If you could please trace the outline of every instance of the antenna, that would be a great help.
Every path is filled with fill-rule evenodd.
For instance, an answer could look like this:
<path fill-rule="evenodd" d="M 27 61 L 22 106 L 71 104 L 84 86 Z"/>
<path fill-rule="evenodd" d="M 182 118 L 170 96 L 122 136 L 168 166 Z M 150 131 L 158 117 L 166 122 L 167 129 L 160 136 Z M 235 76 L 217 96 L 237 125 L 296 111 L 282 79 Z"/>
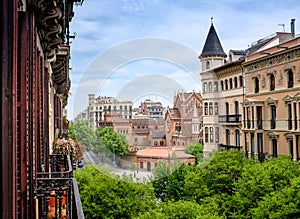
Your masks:
<path fill-rule="evenodd" d="M 278 24 L 278 26 L 282 26 L 284 34 L 285 32 L 285 24 Z"/>

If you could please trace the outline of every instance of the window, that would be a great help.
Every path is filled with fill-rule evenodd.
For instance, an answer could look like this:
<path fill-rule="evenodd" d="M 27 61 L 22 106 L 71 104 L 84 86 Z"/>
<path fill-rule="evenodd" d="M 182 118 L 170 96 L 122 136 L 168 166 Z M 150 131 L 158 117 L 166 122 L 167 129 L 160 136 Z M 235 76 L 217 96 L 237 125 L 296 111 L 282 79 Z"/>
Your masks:
<path fill-rule="evenodd" d="M 271 129 L 275 129 L 276 127 L 276 107 L 275 105 L 271 105 L 270 107 L 271 111 L 271 115 L 270 124 Z"/>
<path fill-rule="evenodd" d="M 229 113 L 229 103 L 227 102 L 225 104 L 226 110 L 226 114 L 228 117 Z"/>
<path fill-rule="evenodd" d="M 226 129 L 226 144 L 229 145 L 230 145 L 230 130 L 228 129 Z"/>
<path fill-rule="evenodd" d="M 204 88 L 204 92 L 207 92 L 208 90 L 207 83 L 206 82 L 203 84 Z"/>
<path fill-rule="evenodd" d="M 234 87 L 237 88 L 238 86 L 238 82 L 237 77 L 234 77 Z"/>
<path fill-rule="evenodd" d="M 213 127 L 210 127 L 210 142 L 213 142 Z"/>
<path fill-rule="evenodd" d="M 225 90 L 228 90 L 228 80 L 226 78 L 225 83 Z"/>
<path fill-rule="evenodd" d="M 288 70 L 287 74 L 288 84 L 288 88 L 292 88 L 294 85 L 294 76 L 292 70 Z"/>
<path fill-rule="evenodd" d="M 221 90 L 224 90 L 224 83 L 225 82 L 221 81 Z"/>
<path fill-rule="evenodd" d="M 212 92 L 212 82 L 209 82 L 208 84 L 208 88 L 209 92 Z"/>
<path fill-rule="evenodd" d="M 206 101 L 204 104 L 204 114 L 207 115 L 208 115 L 208 103 Z"/>
<path fill-rule="evenodd" d="M 269 78 L 270 76 L 270 91 L 276 90 L 275 89 L 275 78 L 274 74 L 270 74 Z"/>
<path fill-rule="evenodd" d="M 257 120 L 257 129 L 262 129 L 262 106 L 256 106 Z"/>
<path fill-rule="evenodd" d="M 229 88 L 232 89 L 233 87 L 233 82 L 231 77 L 229 80 Z"/>
<path fill-rule="evenodd" d="M 240 86 L 241 87 L 243 87 L 243 76 L 239 76 Z"/>
<path fill-rule="evenodd" d="M 257 133 L 257 141 L 258 155 L 258 159 L 259 161 L 263 161 L 265 157 L 264 158 L 263 149 L 263 133 Z"/>
<path fill-rule="evenodd" d="M 271 140 L 272 148 L 273 157 L 277 158 L 278 154 L 277 145 L 277 139 L 273 139 Z"/>
<path fill-rule="evenodd" d="M 206 69 L 210 69 L 210 62 L 208 60 L 206 63 Z"/>
<path fill-rule="evenodd" d="M 237 101 L 235 101 L 235 115 L 238 115 L 239 113 L 239 102 Z"/>
<path fill-rule="evenodd" d="M 259 93 L 259 81 L 258 77 L 255 77 L 254 80 L 254 91 L 255 93 Z"/>
<path fill-rule="evenodd" d="M 290 102 L 288 105 L 287 103 L 288 111 L 288 129 L 291 130 L 292 128 L 292 105 Z"/>
<path fill-rule="evenodd" d="M 143 169 L 144 168 L 143 163 L 144 162 L 140 162 L 140 169 Z"/>
<path fill-rule="evenodd" d="M 215 127 L 215 142 L 218 143 L 219 141 L 219 127 Z"/>
<path fill-rule="evenodd" d="M 214 83 L 214 91 L 218 91 L 218 82 L 216 80 Z"/>
<path fill-rule="evenodd" d="M 211 101 L 209 104 L 209 115 L 213 115 L 213 103 Z"/>
<path fill-rule="evenodd" d="M 241 131 L 237 130 L 235 132 L 235 138 L 236 136 L 235 143 L 236 141 L 236 146 L 240 146 L 240 132 Z"/>
<path fill-rule="evenodd" d="M 214 103 L 215 111 L 215 115 L 218 115 L 218 102 L 216 102 Z"/>
<path fill-rule="evenodd" d="M 208 142 L 208 127 L 205 127 L 205 142 Z"/>

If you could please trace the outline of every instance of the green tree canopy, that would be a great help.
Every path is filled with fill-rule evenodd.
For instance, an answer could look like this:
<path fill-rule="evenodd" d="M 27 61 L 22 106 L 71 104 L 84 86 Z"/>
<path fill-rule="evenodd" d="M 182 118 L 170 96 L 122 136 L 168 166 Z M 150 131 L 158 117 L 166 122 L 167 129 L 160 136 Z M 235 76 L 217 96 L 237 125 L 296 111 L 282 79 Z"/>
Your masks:
<path fill-rule="evenodd" d="M 122 157 L 126 155 L 130 152 L 129 145 L 127 141 L 125 136 L 114 131 L 113 131 L 112 127 L 106 127 L 104 128 L 98 128 L 96 131 L 96 140 L 97 144 L 103 142 L 103 144 L 104 145 L 99 148 L 103 152 L 107 153 L 108 156 L 112 156 L 112 154 L 114 154 L 119 157 Z"/>
<path fill-rule="evenodd" d="M 74 139 L 76 139 L 84 146 L 86 150 L 93 150 L 95 141 L 95 133 L 93 129 L 89 127 L 88 126 L 87 121 L 83 120 L 81 120 L 77 122 L 73 122 L 69 124 L 69 129 L 70 137 Z"/>
<path fill-rule="evenodd" d="M 204 149 L 203 145 L 197 142 L 196 143 L 192 143 L 186 146 L 185 151 L 185 153 L 193 155 L 196 157 L 196 163 L 198 163 L 202 160 L 203 156 L 203 149 Z"/>
<path fill-rule="evenodd" d="M 75 176 L 77 180 L 84 213 L 86 219 L 99 218 L 132 218 L 138 216 L 139 213 L 143 213 L 155 207 L 155 198 L 153 190 L 150 184 L 135 183 L 132 181 L 128 181 L 129 177 L 125 177 L 126 180 L 113 174 L 110 174 L 109 171 L 94 165 L 85 165 L 84 169 L 77 170 Z"/>

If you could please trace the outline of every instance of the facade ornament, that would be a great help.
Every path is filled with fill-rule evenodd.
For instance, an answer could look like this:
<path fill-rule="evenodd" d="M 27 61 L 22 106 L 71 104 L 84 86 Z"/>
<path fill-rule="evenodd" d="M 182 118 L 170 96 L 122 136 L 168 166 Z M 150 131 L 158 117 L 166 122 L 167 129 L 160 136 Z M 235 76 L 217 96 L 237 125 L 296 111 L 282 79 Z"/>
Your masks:
<path fill-rule="evenodd" d="M 300 66 L 298 67 L 297 80 L 300 81 Z"/>
<path fill-rule="evenodd" d="M 278 85 L 282 85 L 283 83 L 283 75 L 281 70 L 280 70 L 278 82 Z"/>
<path fill-rule="evenodd" d="M 264 75 L 262 78 L 262 87 L 264 88 L 266 85 L 266 79 Z"/>

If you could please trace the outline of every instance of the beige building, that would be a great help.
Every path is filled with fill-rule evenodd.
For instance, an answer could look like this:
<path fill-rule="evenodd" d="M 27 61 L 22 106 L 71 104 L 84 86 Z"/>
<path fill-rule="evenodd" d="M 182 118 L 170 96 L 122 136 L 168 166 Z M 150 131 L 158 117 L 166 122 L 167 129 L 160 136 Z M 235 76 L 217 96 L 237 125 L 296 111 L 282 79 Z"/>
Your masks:
<path fill-rule="evenodd" d="M 87 117 L 88 125 L 94 129 L 98 127 L 99 122 L 103 121 L 104 119 L 104 115 L 111 112 L 115 113 L 119 113 L 124 119 L 130 119 L 132 115 L 132 110 L 133 102 L 131 101 L 122 101 L 117 99 L 113 97 L 95 97 L 95 94 L 90 94 L 88 95 L 89 99 L 89 104 L 87 110 Z"/>
<path fill-rule="evenodd" d="M 201 63 L 202 69 L 200 74 L 202 78 L 202 98 L 204 109 L 202 118 L 203 122 L 203 134 L 204 156 L 207 157 L 210 152 L 217 149 L 220 142 L 220 126 L 218 121 L 219 111 L 219 106 L 222 99 L 222 93 L 218 91 L 220 88 L 218 79 L 213 70 L 214 69 L 221 66 L 225 64 L 227 55 L 224 52 L 221 44 L 213 24 L 212 22 L 204 45 L 202 52 L 199 57 Z"/>
<path fill-rule="evenodd" d="M 300 155 L 299 141 L 300 129 L 300 37 L 295 37 L 294 28 L 294 18 L 291 22 L 291 33 L 277 33 L 254 42 L 247 50 L 230 50 L 226 61 L 220 42 L 212 25 L 205 43 L 200 59 L 202 66 L 202 79 L 204 112 L 203 116 L 204 136 L 204 154 L 206 157 L 211 150 L 219 149 L 242 148 L 248 156 L 255 157 L 262 161 L 268 156 L 276 157 L 280 154 L 291 154 L 294 160 L 298 160 Z"/>

